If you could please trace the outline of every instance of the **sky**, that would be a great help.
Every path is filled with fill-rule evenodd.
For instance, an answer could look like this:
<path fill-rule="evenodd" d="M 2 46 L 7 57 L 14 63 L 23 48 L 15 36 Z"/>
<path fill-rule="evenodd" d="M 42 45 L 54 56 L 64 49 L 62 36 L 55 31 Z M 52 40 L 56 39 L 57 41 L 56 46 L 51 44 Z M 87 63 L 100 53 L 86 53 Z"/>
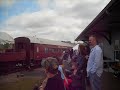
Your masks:
<path fill-rule="evenodd" d="M 77 37 L 90 23 L 100 12 L 110 1 L 111 0 L 0 0 L 0 32 L 5 32 L 12 36 L 13 38 L 21 36 L 33 36 L 38 38 L 42 38 L 54 40 L 63 41 L 74 41 Z"/>

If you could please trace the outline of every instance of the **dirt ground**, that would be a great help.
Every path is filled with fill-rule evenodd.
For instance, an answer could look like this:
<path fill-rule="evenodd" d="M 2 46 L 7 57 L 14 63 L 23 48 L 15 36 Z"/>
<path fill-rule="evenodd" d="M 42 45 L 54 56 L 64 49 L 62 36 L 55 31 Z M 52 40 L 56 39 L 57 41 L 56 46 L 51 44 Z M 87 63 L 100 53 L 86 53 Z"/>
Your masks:
<path fill-rule="evenodd" d="M 45 75 L 44 71 L 40 68 L 30 71 L 23 71 L 19 72 L 6 75 L 2 76 L 0 76 L 0 83 L 7 83 L 14 82 L 20 78 L 24 78 L 22 77 L 27 78 L 41 78 L 45 76 Z"/>
<path fill-rule="evenodd" d="M 40 84 L 45 77 L 46 76 L 44 72 L 41 68 L 39 68 L 31 71 L 27 71 L 19 72 L 11 74 L 4 76 L 0 76 L 0 90 L 32 90 L 34 86 L 36 83 L 39 84 Z M 120 79 L 115 78 L 112 73 L 110 73 L 104 72 L 103 74 L 102 83 L 103 87 L 102 90 L 120 90 Z M 90 88 L 91 87 L 87 86 L 87 90 L 90 90 Z M 20 75 L 22 76 L 19 76 Z"/>
<path fill-rule="evenodd" d="M 40 85 L 43 80 L 45 77 L 46 76 L 42 69 L 38 68 L 40 69 L 36 69 L 31 71 L 24 71 L 11 74 L 3 76 L 0 76 L 0 90 L 33 90 L 33 89 L 36 84 L 39 85 Z"/>

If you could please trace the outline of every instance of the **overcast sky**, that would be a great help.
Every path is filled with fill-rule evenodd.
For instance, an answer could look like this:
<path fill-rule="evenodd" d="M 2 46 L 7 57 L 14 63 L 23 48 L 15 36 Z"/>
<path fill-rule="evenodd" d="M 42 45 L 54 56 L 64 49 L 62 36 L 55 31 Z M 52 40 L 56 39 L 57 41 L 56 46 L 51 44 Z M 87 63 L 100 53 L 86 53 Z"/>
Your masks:
<path fill-rule="evenodd" d="M 70 41 L 74 41 L 74 40 L 85 28 L 100 12 L 109 2 L 111 0 L 0 0 L 0 31 L 2 31 L 6 32 L 12 36 L 12 37 L 25 36 L 34 36 L 42 38 L 50 39 L 55 40 L 59 40 L 66 41 L 64 40 Z"/>

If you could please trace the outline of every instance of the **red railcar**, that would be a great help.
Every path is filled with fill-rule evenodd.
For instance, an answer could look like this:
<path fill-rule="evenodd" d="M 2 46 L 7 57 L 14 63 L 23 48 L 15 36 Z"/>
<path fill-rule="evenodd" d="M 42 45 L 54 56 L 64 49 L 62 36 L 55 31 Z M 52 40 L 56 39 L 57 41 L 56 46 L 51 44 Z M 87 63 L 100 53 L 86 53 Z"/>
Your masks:
<path fill-rule="evenodd" d="M 24 61 L 26 56 L 24 52 L 4 52 L 6 53 L 1 53 L 0 56 L 0 75 L 3 73 L 15 72 L 16 69 L 17 71 L 18 66 L 17 65 L 21 63 L 21 65 L 25 64 L 22 62 Z"/>
<path fill-rule="evenodd" d="M 52 56 L 50 57 L 52 57 L 56 56 L 54 57 L 60 57 L 63 51 L 64 50 L 68 48 L 68 47 L 71 48 L 72 48 L 72 45 L 61 42 L 55 41 L 44 39 L 37 38 L 31 37 L 28 38 L 24 37 L 17 37 L 19 38 L 15 38 L 15 50 L 18 52 L 22 51 L 20 50 L 25 50 L 26 57 L 25 62 L 26 60 L 27 65 L 32 64 L 30 63 L 37 65 L 35 66 L 40 65 L 41 59 L 48 57 Z"/>
<path fill-rule="evenodd" d="M 0 62 L 6 62 L 19 61 L 25 60 L 26 54 L 25 56 L 25 52 L 8 52 L 4 53 L 1 53 L 0 56 Z"/>
<path fill-rule="evenodd" d="M 41 61 L 43 58 L 50 57 L 60 57 L 62 54 L 63 50 L 70 48 L 72 48 L 72 45 L 64 43 L 65 42 L 61 42 L 49 40 L 37 38 L 31 37 L 18 37 L 14 39 L 15 41 L 14 50 L 10 52 L 1 53 L 0 56 L 0 63 L 1 69 L 0 67 L 0 72 L 5 70 L 9 71 L 13 71 L 16 67 L 17 66 L 21 65 L 22 67 L 35 66 L 33 67 L 37 66 L 40 66 Z M 10 69 L 7 69 L 8 68 Z"/>

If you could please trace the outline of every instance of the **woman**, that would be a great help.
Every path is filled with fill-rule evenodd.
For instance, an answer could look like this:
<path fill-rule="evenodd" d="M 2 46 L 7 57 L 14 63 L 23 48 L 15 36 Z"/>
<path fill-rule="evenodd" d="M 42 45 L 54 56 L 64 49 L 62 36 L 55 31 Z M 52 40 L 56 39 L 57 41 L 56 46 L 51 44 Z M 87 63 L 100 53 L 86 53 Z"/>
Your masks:
<path fill-rule="evenodd" d="M 81 71 L 82 77 L 81 84 L 81 88 L 82 86 L 81 90 L 86 90 L 86 86 L 85 82 L 87 73 L 86 70 L 87 64 L 87 60 L 86 56 L 88 56 L 89 52 L 89 48 L 88 47 L 83 45 L 79 45 L 78 50 L 78 54 L 76 60 L 79 64 L 79 71 Z"/>
<path fill-rule="evenodd" d="M 46 79 L 45 79 L 40 87 L 40 90 L 65 90 L 63 81 L 59 74 L 58 73 L 58 68 L 59 64 L 57 59 L 55 58 L 50 57 L 46 58 L 46 59 L 42 61 L 42 65 L 44 69 L 45 68 L 46 75 L 47 75 Z"/>

